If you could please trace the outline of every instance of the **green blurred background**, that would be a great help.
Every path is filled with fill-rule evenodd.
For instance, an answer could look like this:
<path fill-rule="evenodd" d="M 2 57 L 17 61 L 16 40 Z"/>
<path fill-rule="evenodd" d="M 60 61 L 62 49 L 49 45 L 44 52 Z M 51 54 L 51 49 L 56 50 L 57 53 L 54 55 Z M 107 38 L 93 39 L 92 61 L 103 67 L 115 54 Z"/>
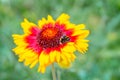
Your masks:
<path fill-rule="evenodd" d="M 63 69 L 59 68 L 56 64 L 57 72 L 59 75 L 61 80 L 120 80 L 120 0 L 0 0 L 0 80 L 52 80 L 51 69 L 51 67 L 48 67 L 46 72 L 45 74 L 41 74 L 37 72 L 37 67 L 33 68 L 34 69 L 29 69 L 29 67 L 24 66 L 23 63 L 19 63 L 17 60 L 18 57 L 13 53 L 11 49 L 15 47 L 15 45 L 11 36 L 13 33 L 21 34 L 23 33 L 20 24 L 23 20 L 25 18 L 37 24 L 37 21 L 43 17 L 47 17 L 48 14 L 52 15 L 55 19 L 62 13 L 66 13 L 70 15 L 71 16 L 70 21 L 73 23 L 77 24 L 82 23 L 86 24 L 86 28 L 90 30 L 90 34 L 88 38 L 90 40 L 89 45 L 90 43 L 89 49 L 85 55 L 81 55 L 77 52 L 76 51 L 77 58 L 70 69 Z"/>

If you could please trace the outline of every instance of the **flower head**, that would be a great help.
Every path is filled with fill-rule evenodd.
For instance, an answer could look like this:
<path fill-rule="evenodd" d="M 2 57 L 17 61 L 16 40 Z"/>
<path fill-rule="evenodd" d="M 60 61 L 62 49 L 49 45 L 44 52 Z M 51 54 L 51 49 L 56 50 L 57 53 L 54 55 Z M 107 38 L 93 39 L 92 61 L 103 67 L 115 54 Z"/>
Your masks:
<path fill-rule="evenodd" d="M 85 25 L 83 24 L 76 25 L 69 22 L 69 16 L 66 14 L 61 14 L 60 17 L 58 17 L 56 21 L 49 15 L 48 14 L 48 19 L 42 18 L 43 19 L 38 21 L 38 25 L 34 24 L 35 23 L 30 22 L 26 19 L 23 20 L 25 21 L 21 23 L 21 25 L 24 31 L 24 34 L 21 35 L 15 34 L 12 35 L 14 39 L 14 41 L 17 46 L 17 47 L 13 49 L 13 50 L 17 56 L 18 54 L 19 60 L 20 62 L 24 61 L 24 64 L 30 66 L 30 68 L 34 67 L 35 65 L 39 63 L 38 71 L 44 73 L 47 66 L 54 63 L 54 62 L 58 63 L 61 67 L 69 67 L 71 62 L 73 62 L 74 61 L 76 57 L 74 53 L 74 51 L 78 50 L 79 51 L 82 53 L 85 53 L 88 47 L 88 43 L 87 45 L 88 40 L 84 39 L 88 36 L 89 32 L 88 30 L 85 30 Z"/>

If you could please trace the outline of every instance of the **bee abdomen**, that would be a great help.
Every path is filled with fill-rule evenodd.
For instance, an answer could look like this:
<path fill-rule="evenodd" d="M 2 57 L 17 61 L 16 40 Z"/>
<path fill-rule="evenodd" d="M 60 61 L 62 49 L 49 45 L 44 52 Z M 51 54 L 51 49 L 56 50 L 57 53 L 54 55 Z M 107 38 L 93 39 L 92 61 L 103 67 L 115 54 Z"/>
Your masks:
<path fill-rule="evenodd" d="M 65 43 L 71 40 L 70 39 L 68 36 L 63 36 L 60 41 L 61 43 Z"/>

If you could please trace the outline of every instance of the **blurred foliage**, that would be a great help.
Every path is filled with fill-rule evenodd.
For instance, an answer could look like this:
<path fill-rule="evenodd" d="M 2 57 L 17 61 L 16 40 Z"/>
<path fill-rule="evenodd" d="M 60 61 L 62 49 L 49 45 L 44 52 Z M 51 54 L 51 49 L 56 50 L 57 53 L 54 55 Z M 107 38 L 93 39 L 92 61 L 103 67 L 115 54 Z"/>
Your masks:
<path fill-rule="evenodd" d="M 0 0 L 0 80 L 48 80 L 52 80 L 51 69 L 51 67 L 48 67 L 46 72 L 45 74 L 41 74 L 37 72 L 37 67 L 30 69 L 17 61 L 17 56 L 15 56 L 11 49 L 15 47 L 11 35 L 15 33 L 19 34 L 23 34 L 20 24 L 23 20 L 25 18 L 36 23 L 37 25 L 37 21 L 43 17 L 47 17 L 48 14 L 52 15 L 55 19 L 62 13 L 66 13 L 70 15 L 71 17 L 71 22 L 77 24 L 82 23 L 86 24 L 86 28 L 90 30 L 90 34 L 88 39 L 90 40 L 89 45 L 90 43 L 89 49 L 85 55 L 81 55 L 77 52 L 76 51 L 78 57 L 77 58 L 70 69 L 63 69 L 59 68 L 56 64 L 56 67 L 59 73 L 61 80 L 120 80 L 120 27 L 120 0 Z"/>

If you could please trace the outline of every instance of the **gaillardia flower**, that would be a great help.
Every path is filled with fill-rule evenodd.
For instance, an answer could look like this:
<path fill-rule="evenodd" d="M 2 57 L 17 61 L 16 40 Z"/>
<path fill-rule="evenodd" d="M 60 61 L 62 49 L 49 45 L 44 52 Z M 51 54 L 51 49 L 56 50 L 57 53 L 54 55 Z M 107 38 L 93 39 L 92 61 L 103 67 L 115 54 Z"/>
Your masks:
<path fill-rule="evenodd" d="M 13 50 L 17 56 L 18 54 L 19 60 L 20 62 L 24 61 L 24 64 L 28 66 L 29 64 L 30 68 L 34 67 L 34 66 L 39 63 L 38 71 L 44 73 L 46 69 L 46 67 L 54 63 L 58 63 L 61 67 L 69 67 L 71 63 L 72 62 L 73 62 L 76 57 L 74 53 L 74 51 L 78 50 L 81 53 L 85 53 L 88 47 L 88 40 L 84 39 L 88 36 L 89 32 L 88 30 L 85 30 L 85 25 L 83 24 L 76 25 L 69 22 L 69 16 L 66 14 L 62 14 L 55 20 L 53 20 L 53 19 L 49 14 L 47 19 L 43 18 L 41 18 L 43 19 L 38 21 L 38 25 L 34 24 L 35 23 L 30 22 L 26 19 L 23 20 L 25 21 L 21 23 L 22 29 L 23 27 L 24 34 L 21 35 L 15 34 L 12 35 L 14 39 L 14 41 L 17 46 L 17 47 L 13 49 Z"/>

